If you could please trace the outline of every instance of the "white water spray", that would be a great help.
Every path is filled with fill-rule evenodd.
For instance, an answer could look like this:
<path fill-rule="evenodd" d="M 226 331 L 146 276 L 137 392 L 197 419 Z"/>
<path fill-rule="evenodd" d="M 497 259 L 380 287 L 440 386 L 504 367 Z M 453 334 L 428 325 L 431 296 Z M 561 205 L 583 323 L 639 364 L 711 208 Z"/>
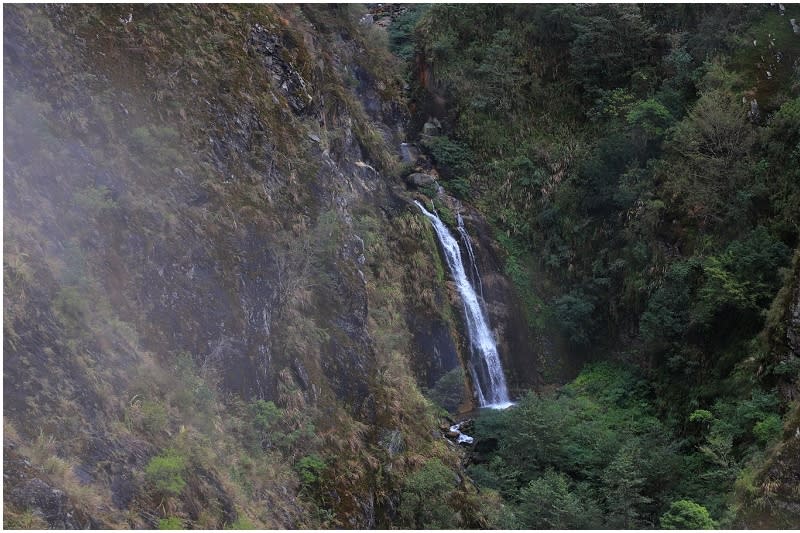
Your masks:
<path fill-rule="evenodd" d="M 465 316 L 472 354 L 469 364 L 469 370 L 473 380 L 476 395 L 480 406 L 501 409 L 511 405 L 504 375 L 494 339 L 477 295 L 466 274 L 458 243 L 437 215 L 428 211 L 419 202 L 413 201 L 430 221 L 431 220 L 464 306 Z M 469 238 L 461 222 L 458 229 L 468 244 Z M 472 265 L 477 276 L 471 245 L 467 246 Z"/>

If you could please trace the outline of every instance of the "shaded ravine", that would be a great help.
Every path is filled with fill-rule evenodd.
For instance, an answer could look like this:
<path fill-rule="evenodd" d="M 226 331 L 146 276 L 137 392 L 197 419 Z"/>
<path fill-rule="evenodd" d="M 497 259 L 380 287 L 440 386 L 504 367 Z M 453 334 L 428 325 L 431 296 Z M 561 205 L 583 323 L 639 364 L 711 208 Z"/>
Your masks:
<path fill-rule="evenodd" d="M 415 200 L 415 204 L 432 223 L 443 250 L 447 264 L 452 274 L 464 306 L 465 320 L 470 343 L 471 355 L 468 365 L 474 384 L 475 394 L 480 407 L 503 408 L 511 405 L 506 382 L 495 341 L 488 324 L 488 320 L 481 306 L 479 298 L 466 273 L 458 243 L 437 215 L 426 210 L 422 204 Z M 466 229 L 458 228 L 462 235 L 466 235 Z M 472 269 L 476 268 L 473 260 Z M 468 234 L 464 237 L 468 240 Z"/>

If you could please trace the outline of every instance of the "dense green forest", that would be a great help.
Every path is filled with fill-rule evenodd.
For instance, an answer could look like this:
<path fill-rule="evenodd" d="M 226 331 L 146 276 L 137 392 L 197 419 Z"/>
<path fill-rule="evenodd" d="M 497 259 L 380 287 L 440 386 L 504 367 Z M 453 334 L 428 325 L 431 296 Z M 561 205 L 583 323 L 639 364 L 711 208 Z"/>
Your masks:
<path fill-rule="evenodd" d="M 532 528 L 735 527 L 744 516 L 767 515 L 772 526 L 798 526 L 799 514 L 777 504 L 755 478 L 783 433 L 783 419 L 796 386 L 800 359 L 776 348 L 774 330 L 784 317 L 787 294 L 797 282 L 797 258 L 791 268 L 800 222 L 800 40 L 788 18 L 799 15 L 795 6 L 739 5 L 627 5 L 439 5 L 413 8 L 390 30 L 394 52 L 407 59 L 419 124 L 434 117 L 443 125 L 440 133 L 419 139 L 437 164 L 447 191 L 477 205 L 491 221 L 507 255 L 505 266 L 525 304 L 532 327 L 559 329 L 572 352 L 590 361 L 610 361 L 588 366 L 573 382 L 552 394 L 530 394 L 513 410 L 482 415 L 477 422 L 478 452 L 469 471 L 480 487 L 497 490 L 509 507 L 502 526 Z"/>
<path fill-rule="evenodd" d="M 3 368 L 4 528 L 254 529 L 335 528 L 685 529 L 800 528 L 800 6 L 775 4 L 484 4 L 4 5 Z M 465 305 L 435 230 L 415 200 L 461 237 L 503 367 L 514 407 L 478 410 Z M 454 423 L 475 440 L 455 440 Z"/>

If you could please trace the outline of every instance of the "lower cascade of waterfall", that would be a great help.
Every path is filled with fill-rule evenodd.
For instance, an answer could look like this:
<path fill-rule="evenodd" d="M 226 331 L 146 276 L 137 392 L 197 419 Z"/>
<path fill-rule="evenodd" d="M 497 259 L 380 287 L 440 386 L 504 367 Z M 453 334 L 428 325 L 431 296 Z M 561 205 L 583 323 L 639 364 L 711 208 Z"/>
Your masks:
<path fill-rule="evenodd" d="M 453 277 L 464 306 L 466 327 L 470 342 L 471 356 L 468 364 L 479 406 L 498 409 L 503 409 L 511 405 L 501 363 L 494 338 L 489 327 L 488 319 L 483 310 L 478 296 L 466 273 L 458 243 L 437 215 L 426 210 L 422 204 L 415 200 L 414 202 L 427 218 L 431 221 L 444 253 L 450 271 Z M 469 238 L 461 222 L 458 230 L 467 242 L 471 270 L 480 282 Z"/>
<path fill-rule="evenodd" d="M 449 427 L 449 431 L 451 435 L 455 435 L 456 441 L 459 444 L 474 444 L 474 438 L 466 434 L 461 431 L 462 425 L 464 423 L 458 423 Z"/>

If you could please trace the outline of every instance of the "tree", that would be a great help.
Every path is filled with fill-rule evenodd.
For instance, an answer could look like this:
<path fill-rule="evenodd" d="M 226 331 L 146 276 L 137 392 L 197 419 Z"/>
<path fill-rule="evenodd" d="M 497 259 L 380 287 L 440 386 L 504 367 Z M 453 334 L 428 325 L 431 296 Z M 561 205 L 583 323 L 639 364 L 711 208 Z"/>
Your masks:
<path fill-rule="evenodd" d="M 541 529 L 575 529 L 590 528 L 595 522 L 588 518 L 587 507 L 575 493 L 570 489 L 568 479 L 565 475 L 549 469 L 542 477 L 532 481 L 520 491 L 519 495 L 521 502 L 517 509 L 517 516 L 522 528 Z"/>
<path fill-rule="evenodd" d="M 750 156 L 755 137 L 752 125 L 748 122 L 746 114 L 747 110 L 733 92 L 725 89 L 713 89 L 705 92 L 693 107 L 688 116 L 674 127 L 668 146 L 669 157 L 660 168 L 665 192 L 672 201 L 681 203 L 690 220 L 699 225 L 710 225 L 719 226 L 723 223 L 731 223 L 730 231 L 738 229 L 747 219 L 738 200 L 753 185 Z"/>
<path fill-rule="evenodd" d="M 595 306 L 582 291 L 576 290 L 562 296 L 555 300 L 553 304 L 556 320 L 564 333 L 575 346 L 588 346 L 595 328 L 594 317 Z"/>
<path fill-rule="evenodd" d="M 653 501 L 641 493 L 645 480 L 642 476 L 636 460 L 636 453 L 632 447 L 626 447 L 619 451 L 615 458 L 603 473 L 602 482 L 605 489 L 606 501 L 606 508 L 608 516 L 608 526 L 612 528 L 629 529 L 634 529 L 642 527 L 639 507 Z"/>
<path fill-rule="evenodd" d="M 586 17 L 575 25 L 577 36 L 572 43 L 570 51 L 571 55 L 573 76 L 587 92 L 593 93 L 600 89 L 609 89 L 627 85 L 636 69 L 646 64 L 653 50 L 655 34 L 652 27 L 641 17 L 640 8 L 634 5 L 612 5 L 587 5 L 578 10 Z"/>
<path fill-rule="evenodd" d="M 710 515 L 707 509 L 701 505 L 689 500 L 679 500 L 672 503 L 669 510 L 661 516 L 660 521 L 661 528 L 666 529 L 678 529 L 682 530 L 691 529 L 715 529 L 717 525 Z"/>
<path fill-rule="evenodd" d="M 400 516 L 407 527 L 418 529 L 451 529 L 457 526 L 454 520 L 454 512 L 449 501 L 455 487 L 455 474 L 437 459 L 429 460 L 418 472 L 409 476 L 401 493 Z"/>

